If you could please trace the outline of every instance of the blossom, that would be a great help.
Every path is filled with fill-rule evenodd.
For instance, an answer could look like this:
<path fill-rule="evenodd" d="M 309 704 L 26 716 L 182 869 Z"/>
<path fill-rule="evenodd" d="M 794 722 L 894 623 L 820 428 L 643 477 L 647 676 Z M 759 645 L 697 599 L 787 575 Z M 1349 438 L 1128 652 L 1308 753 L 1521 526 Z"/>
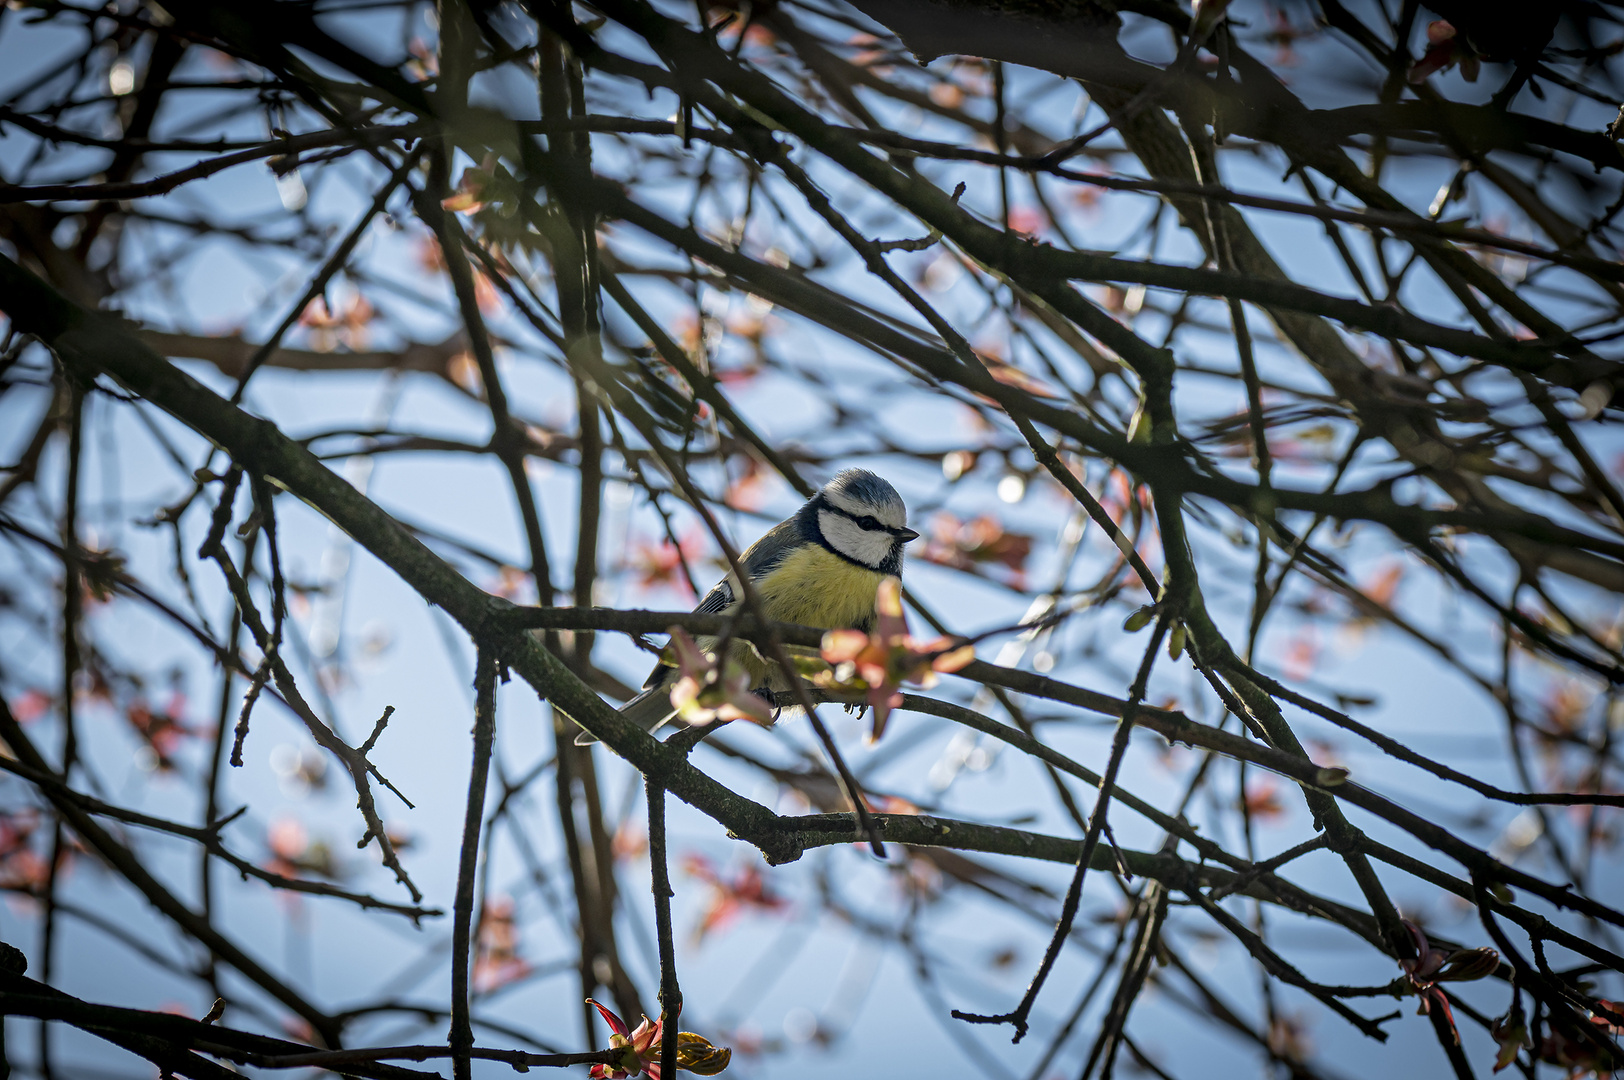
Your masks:
<path fill-rule="evenodd" d="M 1406 75 L 1411 84 L 1423 84 L 1429 75 L 1459 65 L 1463 76 L 1467 82 L 1476 82 L 1480 69 L 1480 56 L 1449 21 L 1439 20 L 1429 23 L 1426 33 L 1428 46 L 1422 58 L 1414 62 Z"/>
<path fill-rule="evenodd" d="M 35 848 L 34 839 L 40 825 L 39 813 L 31 808 L 18 810 L 0 810 L 0 887 L 28 893 L 42 890 L 49 875 L 46 861 Z"/>
<path fill-rule="evenodd" d="M 618 1052 L 612 1063 L 593 1065 L 589 1074 L 596 1080 L 614 1080 L 646 1074 L 653 1080 L 660 1079 L 660 1051 L 662 1036 L 662 1021 L 651 1022 L 645 1015 L 636 1029 L 630 1029 L 616 1013 L 592 999 L 586 1001 L 595 1007 L 611 1029 L 610 1049 Z"/>
<path fill-rule="evenodd" d="M 518 193 L 518 186 L 511 173 L 498 162 L 494 154 L 486 154 L 479 166 L 466 168 L 460 178 L 455 192 L 441 201 L 442 208 L 457 213 L 477 213 L 489 205 L 512 201 Z"/>
<path fill-rule="evenodd" d="M 1429 1014 L 1433 1005 L 1439 1006 L 1458 1045 L 1459 1037 L 1456 1030 L 1448 997 L 1436 984 L 1440 982 L 1478 980 L 1491 974 L 1498 968 L 1499 958 L 1495 950 L 1481 947 L 1450 952 L 1432 947 L 1426 935 L 1416 924 L 1405 920 L 1403 924 L 1410 934 L 1416 949 L 1416 957 L 1399 962 L 1412 989 L 1420 999 L 1419 1014 Z"/>
<path fill-rule="evenodd" d="M 22 694 L 12 703 L 11 708 L 14 718 L 24 724 L 29 723 L 44 715 L 54 707 L 54 699 L 43 691 L 36 689 L 29 689 Z"/>
<path fill-rule="evenodd" d="M 489 898 L 481 909 L 476 928 L 476 956 L 473 966 L 473 984 L 481 993 L 488 993 L 522 978 L 531 972 L 531 966 L 520 954 L 514 902 L 509 896 Z"/>
<path fill-rule="evenodd" d="M 305 827 L 298 819 L 284 816 L 275 820 L 267 828 L 265 841 L 272 857 L 266 862 L 266 869 L 285 877 L 296 878 L 314 875 L 336 880 L 344 876 L 343 868 L 339 864 L 331 847 L 325 841 L 311 839 Z"/>
<path fill-rule="evenodd" d="M 656 544 L 646 541 L 636 541 L 627 563 L 636 575 L 639 588 L 646 591 L 669 586 L 691 597 L 693 590 L 683 568 L 684 563 L 699 559 L 705 552 L 704 537 L 696 533 L 685 534 L 675 545 L 668 538 Z"/>
<path fill-rule="evenodd" d="M 686 873 L 711 885 L 713 892 L 695 934 L 697 940 L 727 924 L 744 911 L 776 912 L 788 908 L 788 901 L 770 890 L 760 868 L 753 864 L 748 864 L 730 879 L 724 879 L 707 858 L 692 852 L 683 859 L 683 867 Z"/>
<path fill-rule="evenodd" d="M 110 602 L 118 585 L 127 583 L 129 579 L 126 569 L 127 561 L 124 555 L 116 551 L 81 548 L 79 554 L 79 569 L 86 605 Z"/>
<path fill-rule="evenodd" d="M 679 1032 L 677 1036 L 677 1068 L 704 1076 L 717 1075 L 726 1069 L 731 1059 L 731 1048 L 713 1045 L 703 1037 L 691 1032 Z"/>
<path fill-rule="evenodd" d="M 751 675 L 731 656 L 719 659 L 716 655 L 703 650 L 684 629 L 673 626 L 669 631 L 671 638 L 668 648 L 675 656 L 680 676 L 670 689 L 670 701 L 683 721 L 695 726 L 719 720 L 724 722 L 742 718 L 767 726 L 772 724 L 772 711 L 763 698 L 753 692 Z"/>
<path fill-rule="evenodd" d="M 597 1010 L 611 1029 L 610 1050 L 615 1052 L 613 1061 L 592 1066 L 589 1074 L 596 1080 L 614 1080 L 645 1075 L 652 1080 L 660 1080 L 663 1021 L 650 1021 L 645 1015 L 636 1029 L 630 1029 L 616 1013 L 592 999 L 587 999 Z M 676 1063 L 678 1068 L 705 1076 L 715 1075 L 723 1071 L 731 1061 L 730 1048 L 715 1046 L 702 1036 L 691 1032 L 679 1032 L 676 1037 Z"/>
<path fill-rule="evenodd" d="M 723 499 L 729 507 L 744 510 L 755 510 L 762 504 L 771 479 L 770 475 L 759 460 L 748 455 L 741 455 L 742 473 L 730 482 Z M 741 373 L 740 369 L 734 369 L 735 382 L 742 381 L 736 378 Z"/>
<path fill-rule="evenodd" d="M 1519 1000 L 1515 1000 L 1506 1015 L 1496 1019 L 1491 1026 L 1490 1033 L 1499 1047 L 1493 1072 L 1497 1073 L 1513 1063 L 1519 1050 L 1531 1044 L 1525 1017 Z"/>
<path fill-rule="evenodd" d="M 161 711 L 154 711 L 145 699 L 138 698 L 126 707 L 125 716 L 130 725 L 150 748 L 157 767 L 167 772 L 177 768 L 173 757 L 185 738 L 204 734 L 201 729 L 187 724 L 183 718 L 186 702 L 185 696 L 177 690 Z"/>
<path fill-rule="evenodd" d="M 852 689 L 859 681 L 873 713 L 870 741 L 877 741 L 883 733 L 891 710 L 903 703 L 899 688 L 904 681 L 924 686 L 934 685 L 936 672 L 956 672 L 974 659 L 974 647 L 945 636 L 923 643 L 909 635 L 902 608 L 900 579 L 893 576 L 883 580 L 876 593 L 876 629 L 872 634 L 857 630 L 837 630 L 826 633 L 822 640 L 821 656 L 832 668 L 813 677 L 818 685 L 834 689 Z"/>
<path fill-rule="evenodd" d="M 963 522 L 950 514 L 941 513 L 932 520 L 929 538 L 921 559 L 972 573 L 994 565 L 1003 567 L 1011 584 L 1018 586 L 1024 582 L 1025 566 L 1033 549 L 1034 541 L 1031 535 L 1008 531 L 997 518 L 984 514 Z M 944 458 L 944 475 L 950 470 Z M 954 468 L 964 464 L 955 460 Z M 973 458 L 968 464 L 973 467 Z"/>
<path fill-rule="evenodd" d="M 328 352 L 340 345 L 355 351 L 366 349 L 369 341 L 368 329 L 377 312 L 363 294 L 350 293 L 338 308 L 330 307 L 326 296 L 317 296 L 304 308 L 299 317 L 299 323 L 310 331 L 310 342 L 316 351 Z"/>
<path fill-rule="evenodd" d="M 1615 1038 L 1624 1033 L 1624 1024 L 1614 1023 L 1612 1018 L 1624 1013 L 1624 1004 L 1597 998 L 1594 1008 L 1581 1016 L 1564 1010 L 1563 1014 L 1550 1016 L 1548 1033 L 1540 1042 L 1540 1060 L 1570 1070 L 1570 1077 L 1593 1075 L 1601 1080 L 1614 1075 L 1624 1063 L 1615 1047 L 1609 1046 L 1609 1037 Z"/>
<path fill-rule="evenodd" d="M 1245 809 L 1252 818 L 1267 821 L 1279 820 L 1286 816 L 1286 807 L 1281 798 L 1279 784 L 1269 777 L 1261 776 L 1246 785 L 1241 801 Z"/>

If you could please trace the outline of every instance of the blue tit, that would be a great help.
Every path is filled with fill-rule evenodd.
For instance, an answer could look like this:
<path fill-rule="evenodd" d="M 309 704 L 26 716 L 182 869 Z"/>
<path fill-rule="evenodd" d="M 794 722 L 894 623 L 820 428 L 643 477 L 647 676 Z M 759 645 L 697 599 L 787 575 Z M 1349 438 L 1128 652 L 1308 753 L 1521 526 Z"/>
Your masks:
<path fill-rule="evenodd" d="M 837 474 L 790 518 L 778 524 L 744 552 L 739 561 L 768 620 L 828 629 L 851 628 L 870 630 L 874 622 L 877 587 L 886 576 L 901 576 L 904 545 L 920 535 L 906 526 L 906 507 L 893 485 L 870 471 L 849 468 Z M 620 710 L 624 716 L 653 733 L 674 715 L 669 692 L 678 675 L 673 666 L 657 664 L 640 693 Z M 731 657 L 750 674 L 753 686 L 764 696 L 791 688 L 783 673 L 746 641 L 731 642 Z M 708 592 L 694 613 L 732 614 L 743 606 L 742 592 L 732 572 Z M 716 646 L 716 638 L 698 637 L 697 644 L 708 652 Z M 597 741 L 584 731 L 577 736 L 577 745 Z"/>

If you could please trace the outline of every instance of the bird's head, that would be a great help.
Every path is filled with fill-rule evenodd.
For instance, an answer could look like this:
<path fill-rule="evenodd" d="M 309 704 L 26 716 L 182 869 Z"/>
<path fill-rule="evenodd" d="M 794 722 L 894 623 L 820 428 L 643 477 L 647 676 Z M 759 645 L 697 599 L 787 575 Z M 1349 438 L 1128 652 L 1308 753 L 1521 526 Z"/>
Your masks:
<path fill-rule="evenodd" d="M 906 508 L 900 496 L 890 483 L 870 471 L 849 468 L 837 474 L 812 500 L 816 525 L 825 542 L 843 556 L 883 573 L 900 574 L 903 545 L 918 537 L 918 533 L 906 527 Z"/>

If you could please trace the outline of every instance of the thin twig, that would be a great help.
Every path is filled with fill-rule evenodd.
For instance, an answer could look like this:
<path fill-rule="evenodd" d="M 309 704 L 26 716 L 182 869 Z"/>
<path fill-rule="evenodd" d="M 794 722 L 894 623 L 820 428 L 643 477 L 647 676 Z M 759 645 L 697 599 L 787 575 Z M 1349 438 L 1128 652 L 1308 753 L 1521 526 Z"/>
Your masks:
<path fill-rule="evenodd" d="M 452 1054 L 454 1080 L 470 1080 L 472 1039 L 469 997 L 475 883 L 486 791 L 495 733 L 497 660 L 482 650 L 476 660 L 472 765 L 469 780 L 453 912 L 452 979 L 452 1012 L 448 1044 Z"/>
<path fill-rule="evenodd" d="M 1105 826 L 1115 781 L 1128 745 L 1139 703 L 1145 693 L 1151 670 L 1171 620 L 1164 611 L 1157 621 L 1133 684 L 1126 708 L 1118 725 L 1087 832 L 1080 848 L 1074 875 L 1063 902 L 1061 915 L 1037 972 L 1015 1010 L 1009 1013 L 996 1015 L 973 1014 L 954 1009 L 952 1014 L 955 1018 L 977 1024 L 1010 1024 L 1016 1029 L 1012 1042 L 1019 1043 L 1028 1030 L 1030 1013 L 1070 931 L 1080 901 L 1084 879 Z"/>
<path fill-rule="evenodd" d="M 654 898 L 660 969 L 660 1016 L 663 1034 L 660 1055 L 661 1076 L 675 1076 L 678 1044 L 678 1032 L 683 1006 L 683 1000 L 677 977 L 670 901 L 674 894 L 670 883 L 667 860 L 665 802 L 665 789 L 654 779 L 648 776 L 645 780 L 645 796 L 647 801 L 652 894 Z"/>

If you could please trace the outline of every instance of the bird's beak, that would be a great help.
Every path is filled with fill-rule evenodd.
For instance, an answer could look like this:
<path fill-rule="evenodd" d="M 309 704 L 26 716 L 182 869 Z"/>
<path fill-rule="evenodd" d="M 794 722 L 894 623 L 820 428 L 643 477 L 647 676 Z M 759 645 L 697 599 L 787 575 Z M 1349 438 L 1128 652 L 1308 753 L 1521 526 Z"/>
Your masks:
<path fill-rule="evenodd" d="M 905 528 L 900 530 L 897 534 L 900 540 L 905 543 L 910 542 L 918 538 L 920 534 L 916 531 Z"/>

